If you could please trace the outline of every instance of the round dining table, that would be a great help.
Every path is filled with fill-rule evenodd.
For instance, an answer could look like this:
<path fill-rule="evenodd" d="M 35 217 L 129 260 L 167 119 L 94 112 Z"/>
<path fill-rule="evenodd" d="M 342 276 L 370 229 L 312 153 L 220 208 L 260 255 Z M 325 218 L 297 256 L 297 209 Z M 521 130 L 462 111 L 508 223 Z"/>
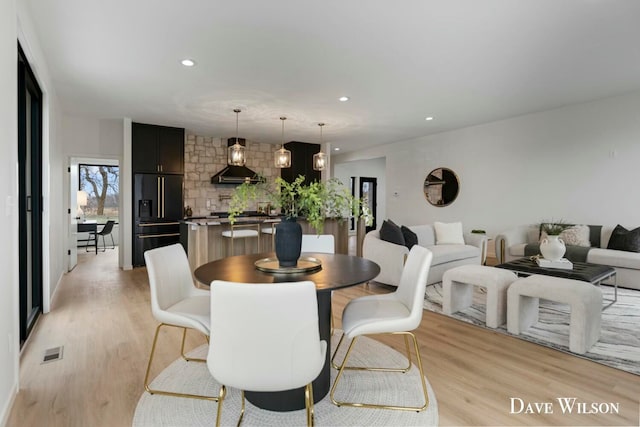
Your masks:
<path fill-rule="evenodd" d="M 317 292 L 320 339 L 327 341 L 327 349 L 325 363 L 321 372 L 313 383 L 314 402 L 318 402 L 327 395 L 330 388 L 331 326 L 331 291 L 368 282 L 379 274 L 380 268 L 375 262 L 359 257 L 341 254 L 307 253 L 301 254 L 318 259 L 321 263 L 321 269 L 292 273 L 267 272 L 257 269 L 255 262 L 265 258 L 275 258 L 275 253 L 261 253 L 235 256 L 225 258 L 207 263 L 194 270 L 194 277 L 203 284 L 210 285 L 213 280 L 220 280 L 244 283 L 270 283 L 304 281 L 308 280 L 315 283 Z M 253 404 L 261 408 L 276 411 L 291 411 L 305 408 L 304 397 L 304 387 L 296 389 L 278 392 L 245 392 L 245 397 Z"/>

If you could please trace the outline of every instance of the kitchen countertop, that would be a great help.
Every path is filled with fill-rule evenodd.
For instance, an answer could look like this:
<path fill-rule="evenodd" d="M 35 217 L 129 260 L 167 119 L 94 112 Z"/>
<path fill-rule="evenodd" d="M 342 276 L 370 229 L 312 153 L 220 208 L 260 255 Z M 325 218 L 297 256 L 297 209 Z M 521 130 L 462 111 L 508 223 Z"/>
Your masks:
<path fill-rule="evenodd" d="M 189 218 L 183 219 L 184 223 L 189 225 L 204 226 L 212 226 L 225 224 L 229 224 L 230 220 L 227 218 L 223 218 L 216 216 L 209 216 L 207 217 Z M 235 223 L 242 223 L 253 222 L 258 223 L 278 221 L 282 218 L 279 216 L 271 216 L 261 215 L 259 216 L 246 216 L 236 217 Z"/>

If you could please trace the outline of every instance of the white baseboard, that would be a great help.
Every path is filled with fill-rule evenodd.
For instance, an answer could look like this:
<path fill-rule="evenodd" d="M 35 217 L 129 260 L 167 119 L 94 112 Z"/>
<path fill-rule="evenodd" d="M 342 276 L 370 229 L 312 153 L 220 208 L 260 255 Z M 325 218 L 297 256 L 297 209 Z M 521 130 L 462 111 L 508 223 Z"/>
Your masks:
<path fill-rule="evenodd" d="M 50 312 L 50 307 L 54 300 L 54 298 L 58 290 L 62 280 L 66 272 L 62 272 L 64 273 L 61 273 L 56 283 L 56 285 L 53 291 L 53 292 L 50 296 L 49 300 L 49 304 L 43 305 L 43 314 L 46 314 Z"/>
<path fill-rule="evenodd" d="M 4 427 L 7 425 L 9 416 L 17 395 L 17 383 L 14 383 L 11 388 L 10 393 L 10 397 L 2 409 L 0 420 L 1 420 L 0 426 Z"/>

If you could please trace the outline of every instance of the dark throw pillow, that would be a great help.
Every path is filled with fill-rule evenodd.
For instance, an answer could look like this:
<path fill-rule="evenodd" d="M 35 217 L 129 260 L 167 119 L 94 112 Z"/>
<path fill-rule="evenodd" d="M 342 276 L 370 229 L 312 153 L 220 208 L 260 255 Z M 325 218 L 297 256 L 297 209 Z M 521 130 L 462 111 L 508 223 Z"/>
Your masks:
<path fill-rule="evenodd" d="M 411 249 L 413 246 L 418 244 L 418 239 L 416 234 L 412 230 L 407 227 L 403 225 L 403 226 L 400 227 L 404 238 L 405 243 L 404 243 L 407 248 Z"/>
<path fill-rule="evenodd" d="M 402 232 L 400 227 L 390 220 L 384 220 L 379 233 L 382 240 L 392 243 L 400 245 L 405 245 L 405 240 Z"/>
<path fill-rule="evenodd" d="M 640 227 L 633 230 L 628 230 L 624 227 L 618 224 L 613 231 L 609 240 L 607 247 L 607 249 L 611 249 L 632 252 L 640 252 Z"/>

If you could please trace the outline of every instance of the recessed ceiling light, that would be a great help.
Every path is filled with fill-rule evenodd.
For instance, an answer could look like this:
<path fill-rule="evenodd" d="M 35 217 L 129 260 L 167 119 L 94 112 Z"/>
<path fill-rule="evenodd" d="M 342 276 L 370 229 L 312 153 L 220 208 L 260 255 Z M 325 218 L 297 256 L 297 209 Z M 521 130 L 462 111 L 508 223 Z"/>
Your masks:
<path fill-rule="evenodd" d="M 427 121 L 432 121 L 434 118 L 435 117 L 429 116 L 424 119 Z"/>
<path fill-rule="evenodd" d="M 187 67 L 192 67 L 196 64 L 195 63 L 193 60 L 189 59 L 183 59 L 181 62 L 181 64 Z"/>
<path fill-rule="evenodd" d="M 339 147 L 335 147 L 334 150 L 335 151 L 340 151 L 340 148 Z"/>
<path fill-rule="evenodd" d="M 339 101 L 344 102 L 348 101 L 350 98 L 346 96 L 343 96 L 339 98 Z"/>

